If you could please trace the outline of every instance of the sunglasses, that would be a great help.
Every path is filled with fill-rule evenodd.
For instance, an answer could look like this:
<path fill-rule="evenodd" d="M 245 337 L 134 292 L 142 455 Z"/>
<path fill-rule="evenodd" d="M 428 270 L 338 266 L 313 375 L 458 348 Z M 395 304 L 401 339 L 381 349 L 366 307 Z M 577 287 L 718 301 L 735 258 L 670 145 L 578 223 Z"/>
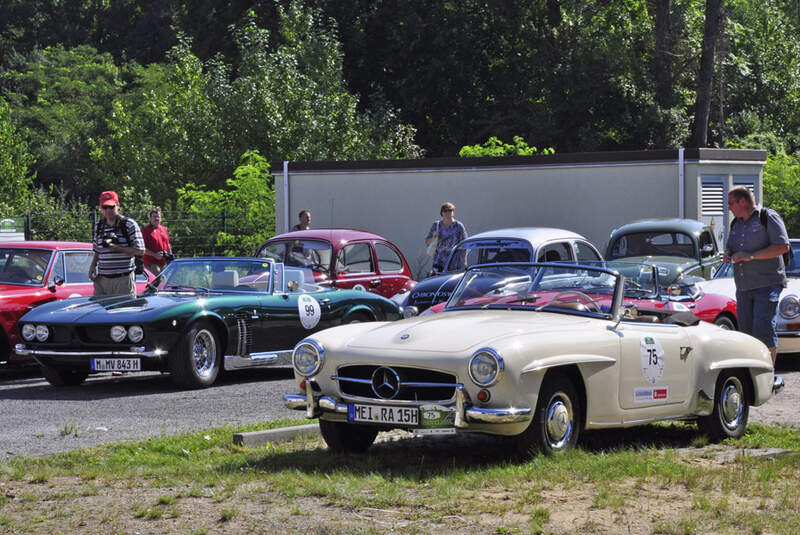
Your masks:
<path fill-rule="evenodd" d="M 117 206 L 115 205 L 104 205 L 100 207 L 104 210 L 110 210 L 115 208 Z"/>

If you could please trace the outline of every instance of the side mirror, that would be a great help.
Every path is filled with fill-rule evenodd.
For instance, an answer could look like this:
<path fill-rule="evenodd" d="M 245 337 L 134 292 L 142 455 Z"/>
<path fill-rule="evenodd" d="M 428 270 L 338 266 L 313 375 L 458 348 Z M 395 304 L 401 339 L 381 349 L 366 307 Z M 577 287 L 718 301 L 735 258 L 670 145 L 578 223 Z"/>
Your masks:
<path fill-rule="evenodd" d="M 51 279 L 47 286 L 48 290 L 52 292 L 54 292 L 57 286 L 60 286 L 64 284 L 65 280 L 62 276 L 55 276 L 55 277 Z"/>
<path fill-rule="evenodd" d="M 701 250 L 701 258 L 705 258 L 713 255 L 714 253 L 714 248 L 712 244 L 706 244 Z"/>

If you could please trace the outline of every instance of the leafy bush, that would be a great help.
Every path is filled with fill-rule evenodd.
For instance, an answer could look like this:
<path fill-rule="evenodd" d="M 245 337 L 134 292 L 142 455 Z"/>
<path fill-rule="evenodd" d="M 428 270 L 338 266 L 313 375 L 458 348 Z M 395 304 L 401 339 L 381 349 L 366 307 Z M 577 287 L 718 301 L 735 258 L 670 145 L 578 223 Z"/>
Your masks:
<path fill-rule="evenodd" d="M 479 157 L 488 156 L 495 157 L 517 155 L 533 155 L 538 153 L 537 147 L 532 147 L 527 144 L 522 137 L 518 136 L 513 137 L 514 144 L 503 143 L 498 137 L 492 136 L 482 145 L 474 145 L 462 147 L 459 153 L 459 157 Z M 555 151 L 552 147 L 543 149 L 541 154 L 553 154 Z"/>

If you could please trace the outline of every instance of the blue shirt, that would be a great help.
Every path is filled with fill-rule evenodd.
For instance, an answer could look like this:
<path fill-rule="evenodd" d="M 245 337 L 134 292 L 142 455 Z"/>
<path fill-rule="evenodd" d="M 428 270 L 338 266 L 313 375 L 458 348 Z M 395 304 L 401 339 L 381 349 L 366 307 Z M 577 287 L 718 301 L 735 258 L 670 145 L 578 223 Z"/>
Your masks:
<path fill-rule="evenodd" d="M 726 246 L 726 252 L 729 257 L 737 252 L 754 253 L 771 245 L 780 244 L 789 244 L 788 234 L 781 218 L 774 210 L 763 208 L 756 208 L 747 222 L 737 217 L 732 224 Z M 734 278 L 737 290 L 744 291 L 756 289 L 778 284 L 786 286 L 785 268 L 782 255 L 775 258 L 754 260 L 735 263 L 733 267 Z M 767 227 L 761 224 L 760 210 L 766 210 L 767 218 Z"/>

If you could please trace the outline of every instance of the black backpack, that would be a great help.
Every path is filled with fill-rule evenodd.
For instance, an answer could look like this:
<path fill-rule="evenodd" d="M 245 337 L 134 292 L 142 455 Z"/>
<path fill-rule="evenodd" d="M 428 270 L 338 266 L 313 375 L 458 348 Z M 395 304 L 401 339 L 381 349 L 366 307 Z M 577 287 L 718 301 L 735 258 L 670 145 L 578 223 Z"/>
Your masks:
<path fill-rule="evenodd" d="M 128 218 L 122 215 L 118 215 L 117 226 L 121 223 L 123 231 L 125 235 L 128 246 L 132 246 L 134 243 L 134 236 L 131 236 L 128 231 L 127 224 Z M 136 274 L 144 274 L 144 263 L 142 257 L 138 256 L 134 256 L 134 265 L 135 263 L 134 272 Z M 103 222 L 102 220 L 97 222 L 95 229 L 95 241 L 96 241 L 100 226 Z"/>
<path fill-rule="evenodd" d="M 787 271 L 793 259 L 793 251 L 790 245 L 788 252 L 784 253 L 782 256 L 784 264 L 784 267 Z M 768 217 L 767 208 L 763 208 L 759 210 L 759 220 L 762 226 L 766 229 L 768 229 Z M 731 222 L 730 230 L 732 231 L 734 223 L 736 219 Z"/>

